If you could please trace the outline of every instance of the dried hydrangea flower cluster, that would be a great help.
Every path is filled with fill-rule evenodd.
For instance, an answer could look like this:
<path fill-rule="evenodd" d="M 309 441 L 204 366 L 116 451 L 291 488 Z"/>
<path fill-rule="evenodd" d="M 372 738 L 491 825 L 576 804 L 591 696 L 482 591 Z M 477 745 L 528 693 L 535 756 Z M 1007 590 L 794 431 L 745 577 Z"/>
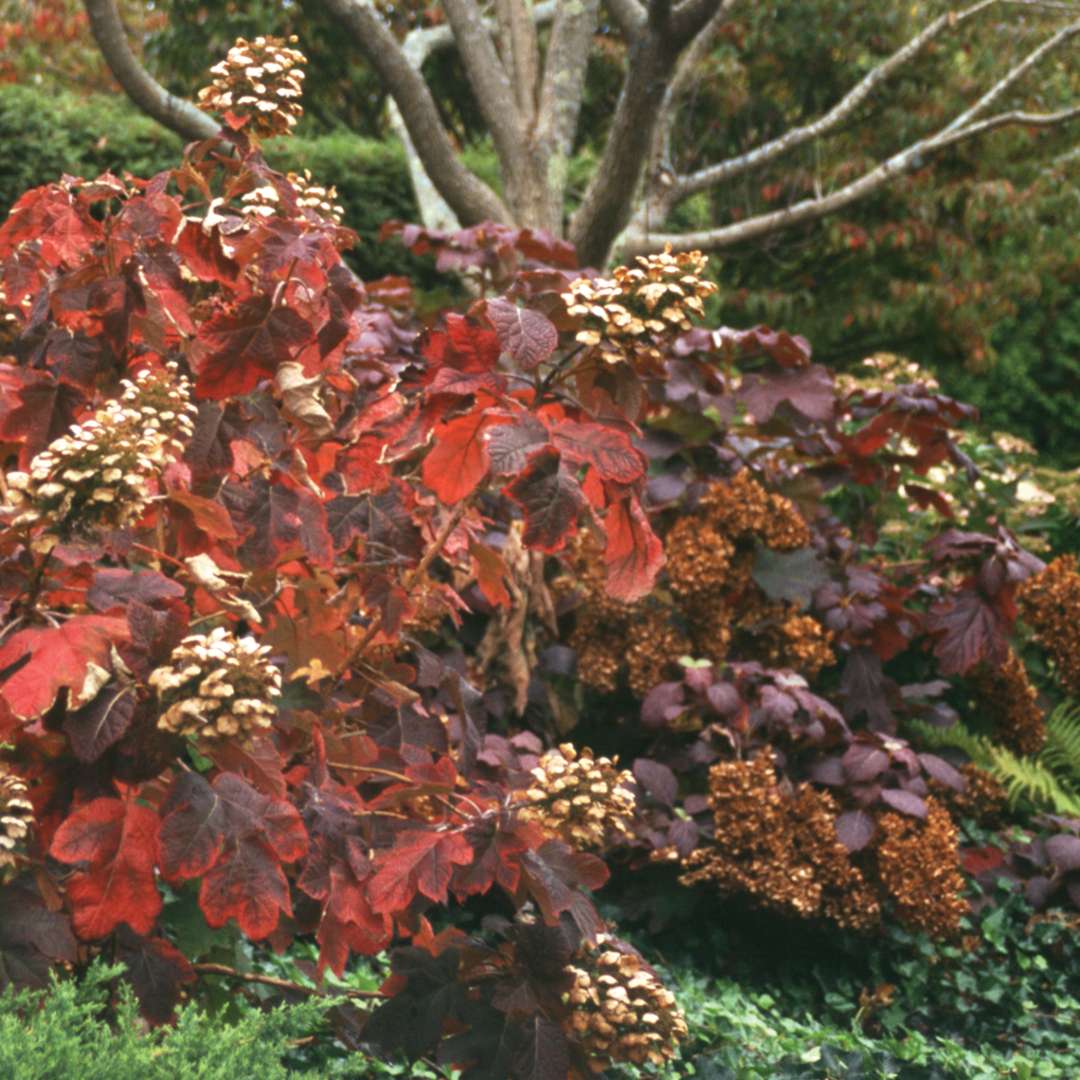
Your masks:
<path fill-rule="evenodd" d="M 606 597 L 600 548 L 587 535 L 578 540 L 571 573 L 556 582 L 556 591 L 579 596 L 569 643 L 578 655 L 578 670 L 584 683 L 604 692 L 614 692 L 624 671 L 631 690 L 641 697 L 664 678 L 675 677 L 679 656 L 692 655 L 718 663 L 728 658 L 735 641 L 739 658 L 793 669 L 811 678 L 835 661 L 831 632 L 812 616 L 800 612 L 794 604 L 769 602 L 752 577 L 756 546 L 760 543 L 774 550 L 789 551 L 810 544 L 809 528 L 792 501 L 767 490 L 746 470 L 729 481 L 712 485 L 700 501 L 698 513 L 681 515 L 666 534 L 664 542 L 669 597 L 660 592 L 631 606 Z"/>
<path fill-rule="evenodd" d="M 1035 639 L 1048 653 L 1054 664 L 1055 674 L 1062 688 L 1072 696 L 1080 696 L 1080 573 L 1075 555 L 1063 555 L 1050 562 L 1042 572 L 1024 582 L 1020 588 L 1018 598 L 1021 617 L 1035 631 Z"/>
<path fill-rule="evenodd" d="M 906 925 L 934 937 L 947 937 L 957 933 L 969 906 L 963 897 L 964 881 L 957 862 L 957 829 L 945 806 L 929 796 L 926 801 L 928 809 L 925 821 L 894 813 L 881 815 L 878 823 L 881 835 L 875 848 L 879 878 L 896 906 L 896 917 Z"/>
<path fill-rule="evenodd" d="M 943 784 L 931 781 L 931 790 L 948 808 L 954 819 L 969 818 L 985 827 L 996 827 L 1001 824 L 1008 805 L 1008 794 L 1003 785 L 988 771 L 972 763 L 961 765 L 960 770 L 966 782 L 963 791 L 958 791 Z"/>
<path fill-rule="evenodd" d="M 74 531 L 87 532 L 97 528 L 123 528 L 136 522 L 146 510 L 154 486 L 164 467 L 183 453 L 185 439 L 192 435 L 194 408 L 190 401 L 190 383 L 178 374 L 174 364 L 161 371 L 144 370 L 133 381 L 121 380 L 121 395 L 72 428 L 31 460 L 29 471 L 6 474 L 7 497 L 4 509 L 14 516 L 9 519 L 13 526 L 40 525 L 63 536 Z"/>
<path fill-rule="evenodd" d="M 785 496 L 767 491 L 754 477 L 749 469 L 744 469 L 729 480 L 712 484 L 699 503 L 708 522 L 736 542 L 757 539 L 774 551 L 790 551 L 808 546 L 811 540 L 809 527 L 793 502 Z"/>
<path fill-rule="evenodd" d="M 786 603 L 770 603 L 758 607 L 752 606 L 740 615 L 733 626 L 736 632 L 754 635 L 755 657 L 768 666 L 776 668 L 792 668 L 811 680 L 824 668 L 836 663 L 836 658 L 832 646 L 832 632 L 810 615 L 800 614 L 796 608 Z"/>
<path fill-rule="evenodd" d="M 1042 748 L 1046 739 L 1044 711 L 1038 704 L 1036 688 L 1032 685 L 1023 661 L 1014 651 L 1010 650 L 1008 657 L 1000 667 L 984 667 L 973 682 L 979 703 L 994 720 L 994 739 L 1020 755 L 1037 754 Z"/>
<path fill-rule="evenodd" d="M 5 875 L 16 865 L 34 821 L 33 807 L 28 798 L 26 783 L 5 764 L 0 764 L 0 876 Z"/>
<path fill-rule="evenodd" d="M 531 772 L 532 780 L 528 788 L 518 793 L 523 816 L 539 824 L 545 831 L 579 849 L 602 848 L 610 833 L 626 835 L 635 811 L 635 796 L 629 786 L 633 783 L 632 774 L 617 768 L 617 762 L 605 757 L 595 758 L 588 748 L 578 751 L 572 744 L 566 743 L 545 753 Z"/>
<path fill-rule="evenodd" d="M 310 210 L 319 218 L 335 225 L 341 225 L 344 215 L 344 208 L 336 202 L 338 194 L 335 186 L 324 187 L 313 182 L 310 171 L 305 169 L 302 175 L 293 172 L 287 173 L 287 180 L 295 190 L 297 206 L 303 210 Z M 280 209 L 280 197 L 276 188 L 270 184 L 265 184 L 241 195 L 242 212 L 245 216 L 266 218 L 278 214 Z"/>
<path fill-rule="evenodd" d="M 259 36 L 251 42 L 239 37 L 224 59 L 209 70 L 214 77 L 212 83 L 198 92 L 198 106 L 206 112 L 231 115 L 248 120 L 247 129 L 260 138 L 288 134 L 301 118 L 305 55 L 292 46 L 298 41 L 294 35 L 287 39 Z"/>
<path fill-rule="evenodd" d="M 154 670 L 149 677 L 149 685 L 156 690 L 162 707 L 157 726 L 164 731 L 211 740 L 232 739 L 244 741 L 269 729 L 277 709 L 275 701 L 281 694 L 281 672 L 268 661 L 269 649 L 250 637 L 239 638 L 225 628 L 218 627 L 206 635 L 199 634 L 186 637 L 172 653 L 169 664 Z"/>
<path fill-rule="evenodd" d="M 628 950 L 609 935 L 600 933 L 594 943 L 585 943 L 567 969 L 573 983 L 563 999 L 572 1009 L 567 1026 L 572 1036 L 582 1044 L 590 1060 L 590 1068 L 598 1074 L 615 1062 L 661 1065 L 674 1055 L 677 1043 L 689 1035 L 686 1021 L 674 998 L 637 954 Z"/>
<path fill-rule="evenodd" d="M 571 282 L 562 296 L 569 315 L 585 319 L 585 327 L 576 334 L 576 340 L 588 346 L 608 346 L 615 355 L 628 357 L 628 352 L 655 357 L 652 339 L 690 330 L 692 317 L 703 317 L 703 301 L 716 291 L 716 285 L 701 278 L 709 259 L 699 251 L 672 254 L 669 246 L 663 253 L 637 257 L 635 267 L 620 266 L 615 269 L 611 278 L 578 278 Z"/>
<path fill-rule="evenodd" d="M 879 924 L 882 907 L 871 885 L 853 862 L 836 833 L 837 804 L 831 795 L 803 784 L 788 792 L 778 782 L 773 755 L 766 750 L 751 761 L 720 762 L 710 770 L 710 803 L 714 812 L 715 836 L 713 843 L 696 849 L 687 859 L 680 881 L 687 885 L 708 882 L 725 894 L 747 893 L 764 906 L 790 916 L 828 919 L 845 928 L 867 930 Z"/>
<path fill-rule="evenodd" d="M 778 779 L 771 750 L 750 761 L 721 762 L 710 769 L 710 801 L 714 815 L 714 841 L 690 854 L 680 881 L 688 885 L 708 882 L 726 894 L 747 893 L 763 905 L 791 916 L 827 919 L 846 929 L 868 930 L 879 924 L 884 901 L 892 902 L 899 922 L 937 937 L 954 935 L 967 908 L 958 860 L 956 828 L 945 805 L 928 796 L 926 821 L 890 812 L 880 815 L 872 844 L 853 856 L 839 840 L 836 827 L 838 805 L 831 795 L 803 784 L 793 787 Z"/>

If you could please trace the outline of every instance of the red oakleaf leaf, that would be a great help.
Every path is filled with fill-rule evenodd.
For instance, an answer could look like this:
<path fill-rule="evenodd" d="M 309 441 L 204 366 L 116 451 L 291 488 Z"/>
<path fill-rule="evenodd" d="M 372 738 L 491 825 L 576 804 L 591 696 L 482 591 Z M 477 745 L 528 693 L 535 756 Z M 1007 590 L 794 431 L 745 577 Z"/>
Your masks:
<path fill-rule="evenodd" d="M 253 940 L 260 940 L 269 936 L 277 927 L 281 912 L 292 915 L 288 883 L 274 852 L 260 840 L 250 837 L 231 846 L 224 857 L 204 877 L 200 887 L 199 902 L 208 925 L 215 928 L 221 927 L 231 918 L 235 918 L 240 930 Z"/>
<path fill-rule="evenodd" d="M 204 875 L 200 890 L 200 904 L 208 924 L 217 928 L 233 917 L 244 933 L 256 940 L 269 936 L 277 927 L 280 912 L 292 914 L 288 885 L 280 864 L 300 859 L 307 850 L 307 834 L 297 810 L 287 801 L 262 795 L 240 777 L 231 773 L 220 774 L 211 786 L 198 774 L 186 773 L 173 784 L 162 808 L 164 816 L 161 832 L 161 867 L 164 878 L 176 882 Z"/>
<path fill-rule="evenodd" d="M 446 421 L 439 421 L 433 428 L 433 448 L 424 460 L 422 474 L 424 483 L 444 503 L 453 504 L 468 496 L 487 475 L 490 465 L 486 441 L 483 437 L 485 429 L 501 418 L 493 417 L 480 405 L 465 415 Z"/>
<path fill-rule="evenodd" d="M 85 397 L 78 389 L 46 372 L 3 364 L 0 368 L 0 440 L 20 443 L 20 466 L 25 467 L 33 456 L 42 450 L 52 441 L 65 433 L 74 421 Z"/>
<path fill-rule="evenodd" d="M 150 933 L 162 908 L 162 899 L 157 889 L 154 873 L 159 847 L 159 819 L 152 810 L 135 802 L 106 797 L 96 799 L 75 811 L 57 830 L 48 853 L 58 861 L 82 867 L 71 877 L 66 889 L 73 911 L 73 925 L 78 936 L 86 940 L 103 938 L 123 922 L 141 936 Z"/>
<path fill-rule="evenodd" d="M 470 832 L 470 840 L 477 853 L 472 863 L 457 870 L 453 878 L 452 888 L 455 896 L 462 899 L 468 896 L 486 893 L 496 882 L 512 896 L 517 890 L 521 879 L 521 858 L 526 852 L 542 846 L 546 837 L 539 827 L 527 821 L 517 820 L 510 822 L 498 821 L 486 832 L 478 830 L 476 835 Z"/>
<path fill-rule="evenodd" d="M 639 599 L 650 591 L 657 575 L 664 562 L 663 548 L 637 502 L 631 499 L 622 499 L 611 506 L 604 519 L 607 541 L 604 558 L 607 568 L 606 589 L 611 596 L 627 601 Z"/>
<path fill-rule="evenodd" d="M 431 333 L 424 347 L 424 355 L 435 364 L 444 364 L 465 372 L 484 372 L 493 370 L 497 365 L 501 349 L 500 341 L 496 332 L 477 325 L 463 315 L 451 313 L 446 316 L 446 331 Z"/>
<path fill-rule="evenodd" d="M 558 924 L 561 915 L 567 912 L 584 935 L 591 936 L 601 931 L 604 924 L 592 903 L 579 887 L 597 889 L 606 882 L 609 872 L 604 862 L 595 855 L 574 851 L 561 841 L 548 841 L 539 850 L 526 852 L 521 857 L 522 887 L 536 903 L 549 927 Z"/>
<path fill-rule="evenodd" d="M 40 243 L 43 256 L 48 263 L 55 266 L 61 263 L 76 264 L 84 258 L 101 235 L 101 226 L 91 218 L 88 211 L 79 205 L 65 189 L 56 183 L 30 190 L 19 198 L 0 230 L 0 256 L 6 257 L 23 241 L 33 239 Z"/>
<path fill-rule="evenodd" d="M 314 328 L 300 315 L 287 306 L 276 306 L 270 296 L 256 296 L 212 317 L 201 325 L 191 350 L 191 364 L 197 376 L 196 397 L 220 400 L 249 393 L 262 379 L 272 376 L 280 363 L 292 359 L 294 352 L 311 337 Z"/>
<path fill-rule="evenodd" d="M 202 281 L 229 284 L 235 280 L 239 272 L 237 264 L 223 252 L 219 229 L 205 230 L 200 221 L 187 221 L 181 231 L 177 243 L 177 249 L 189 271 Z"/>
<path fill-rule="evenodd" d="M 522 508 L 525 519 L 524 542 L 528 547 L 550 552 L 560 550 L 575 531 L 579 515 L 588 505 L 579 483 L 563 468 L 559 451 L 552 447 L 547 447 L 535 454 L 524 471 L 504 492 Z"/>
<path fill-rule="evenodd" d="M 555 425 L 551 433 L 552 441 L 567 461 L 574 465 L 592 465 L 603 479 L 623 484 L 632 484 L 646 473 L 646 462 L 644 456 L 634 448 L 629 438 L 624 432 L 597 423 L 562 421 Z"/>
<path fill-rule="evenodd" d="M 378 868 L 370 883 L 369 896 L 373 912 L 390 914 L 402 911 L 410 904 L 418 892 L 438 903 L 446 903 L 453 865 L 467 865 L 473 860 L 473 850 L 461 833 L 418 829 L 403 833 L 393 848 L 380 853 L 377 862 Z"/>
<path fill-rule="evenodd" d="M 168 492 L 171 521 L 180 533 L 180 545 L 186 551 L 200 552 L 205 550 L 205 539 L 218 540 L 237 540 L 237 533 L 226 508 L 220 502 L 196 495 L 188 491 L 173 489 Z"/>
<path fill-rule="evenodd" d="M 247 534 L 238 554 L 244 563 L 261 569 L 274 566 L 303 554 L 318 566 L 329 566 L 333 558 L 333 547 L 327 528 L 326 511 L 320 499 L 310 491 L 292 482 L 284 474 L 275 474 L 271 479 L 256 474 L 247 484 L 228 483 L 221 494 L 234 520 Z"/>
<path fill-rule="evenodd" d="M 71 690 L 70 704 L 77 707 L 94 697 L 103 684 L 101 673 L 109 669 L 111 645 L 129 641 L 129 630 L 126 618 L 98 615 L 78 615 L 57 627 L 26 629 L 15 634 L 0 646 L 0 669 L 6 668 L 28 656 L 30 660 L 9 676 L 0 689 L 0 694 L 18 717 L 28 719 L 41 715 L 52 706 L 61 690 Z"/>
<path fill-rule="evenodd" d="M 558 333 L 553 323 L 541 313 L 519 306 L 501 298 L 486 301 L 486 313 L 498 336 L 500 345 L 517 366 L 525 370 L 532 370 L 552 355 L 558 344 Z"/>

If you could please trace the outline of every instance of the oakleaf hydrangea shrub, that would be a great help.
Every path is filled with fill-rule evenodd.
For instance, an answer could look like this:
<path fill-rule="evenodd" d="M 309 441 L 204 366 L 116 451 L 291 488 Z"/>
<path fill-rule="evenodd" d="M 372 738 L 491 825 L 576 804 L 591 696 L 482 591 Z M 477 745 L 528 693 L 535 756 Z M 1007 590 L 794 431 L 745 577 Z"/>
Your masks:
<path fill-rule="evenodd" d="M 459 1067 L 465 1077 L 585 1077 L 622 1063 L 663 1065 L 688 1033 L 677 999 L 594 905 L 610 866 L 670 870 L 668 888 L 741 894 L 783 913 L 870 933 L 901 922 L 945 937 L 958 933 L 966 858 L 957 825 L 971 773 L 910 739 L 912 723 L 945 726 L 1010 658 L 1046 653 L 1049 676 L 1068 682 L 1065 655 L 1038 589 L 1056 575 L 999 523 L 968 518 L 927 478 L 934 468 L 975 472 L 953 436 L 972 411 L 923 383 L 841 390 L 801 338 L 779 331 L 694 328 L 710 291 L 701 254 L 661 252 L 600 277 L 551 235 L 488 223 L 449 234 L 389 222 L 384 232 L 476 285 L 472 303 L 422 317 L 409 280 L 359 281 L 341 259 L 355 239 L 317 178 L 280 176 L 261 157 L 259 139 L 292 129 L 300 110 L 301 58 L 291 42 L 238 42 L 201 101 L 224 121 L 218 138 L 189 146 L 178 168 L 151 178 L 68 178 L 24 194 L 0 230 L 6 354 L 0 363 L 4 530 L 0 534 L 0 860 L 0 980 L 37 986 L 99 952 L 120 957 L 144 1017 L 159 1024 L 212 973 L 245 984 L 248 974 L 209 957 L 223 940 L 316 945 L 315 976 L 342 976 L 353 957 L 390 953 L 382 988 L 330 1011 L 328 1022 L 342 1045 Z M 1058 820 L 1024 864 L 981 857 L 980 870 L 1045 881 L 1032 898 L 1071 895 L 1075 826 Z M 890 563 L 876 544 L 895 515 L 927 515 L 935 527 L 918 558 Z M 1033 703 L 1018 675 L 1004 702 Z M 731 809 L 750 795 L 754 810 L 733 823 Z M 1017 615 L 1030 597 L 1034 638 Z"/>

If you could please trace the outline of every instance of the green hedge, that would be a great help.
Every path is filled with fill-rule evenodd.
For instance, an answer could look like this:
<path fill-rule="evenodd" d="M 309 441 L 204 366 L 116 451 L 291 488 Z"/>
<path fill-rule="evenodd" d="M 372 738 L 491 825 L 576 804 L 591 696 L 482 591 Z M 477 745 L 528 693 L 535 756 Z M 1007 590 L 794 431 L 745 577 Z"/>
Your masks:
<path fill-rule="evenodd" d="M 107 170 L 120 174 L 126 170 L 143 177 L 152 175 L 176 163 L 183 142 L 155 122 L 134 111 L 122 100 L 108 96 L 81 97 L 19 85 L 4 85 L 0 87 L 0 140 L 6 148 L 0 159 L 0 208 L 4 214 L 26 189 L 59 179 L 63 173 L 91 177 Z"/>

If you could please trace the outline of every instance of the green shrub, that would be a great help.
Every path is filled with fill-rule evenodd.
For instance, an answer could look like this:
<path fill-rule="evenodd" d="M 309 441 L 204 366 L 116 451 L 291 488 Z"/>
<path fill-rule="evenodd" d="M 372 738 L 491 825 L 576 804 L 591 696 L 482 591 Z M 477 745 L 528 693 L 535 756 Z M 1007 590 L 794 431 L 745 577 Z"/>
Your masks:
<path fill-rule="evenodd" d="M 0 161 L 0 212 L 5 213 L 27 189 L 58 179 L 64 173 L 91 177 L 109 170 L 121 175 L 125 170 L 146 178 L 174 165 L 182 144 L 179 138 L 133 109 L 119 96 L 96 95 L 84 98 L 23 85 L 0 85 L 0 138 L 6 150 Z"/>
<path fill-rule="evenodd" d="M 0 1074 L 7 1080 L 94 1080 L 232 1080 L 246 1076 L 259 1076 L 261 1080 L 273 1080 L 290 1075 L 283 1061 L 292 1040 L 304 1036 L 321 1025 L 327 1002 L 315 999 L 265 1012 L 250 1007 L 234 1022 L 221 1023 L 192 1007 L 182 1010 L 176 1026 L 146 1033 L 130 990 L 122 984 L 111 1010 L 112 981 L 121 971 L 96 962 L 83 980 L 55 980 L 48 992 L 5 993 L 0 1000 Z M 113 1023 L 105 1019 L 113 1011 Z"/>
<path fill-rule="evenodd" d="M 975 372 L 956 366 L 942 366 L 938 373 L 947 392 L 978 406 L 986 424 L 996 430 L 1005 430 L 1021 435 L 1064 468 L 1080 467 L 1080 397 L 1075 390 L 1080 384 L 1080 299 L 1070 294 L 1058 305 L 1046 298 L 1024 305 L 1015 316 L 1005 318 L 992 329 L 991 340 L 998 357 L 989 370 Z"/>

